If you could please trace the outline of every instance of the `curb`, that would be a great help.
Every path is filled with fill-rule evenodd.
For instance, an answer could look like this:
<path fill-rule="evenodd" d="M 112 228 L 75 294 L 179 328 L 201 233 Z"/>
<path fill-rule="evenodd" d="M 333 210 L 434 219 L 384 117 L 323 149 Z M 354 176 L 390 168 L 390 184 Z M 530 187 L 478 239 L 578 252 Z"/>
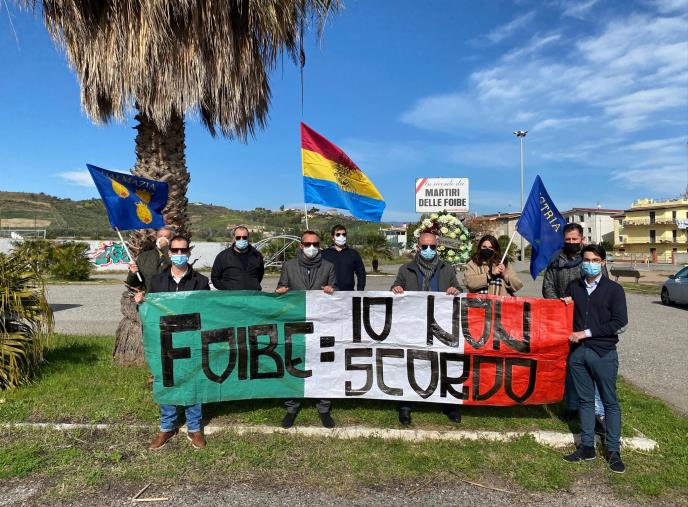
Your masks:
<path fill-rule="evenodd" d="M 308 437 L 344 439 L 369 438 L 378 438 L 386 440 L 400 440 L 418 442 L 430 440 L 449 441 L 476 441 L 507 442 L 527 436 L 531 437 L 538 443 L 549 447 L 562 448 L 580 444 L 580 434 L 546 431 L 501 432 L 491 431 L 457 430 L 446 431 L 402 429 L 384 429 L 359 426 L 331 429 L 319 427 L 299 427 L 287 429 L 272 426 L 242 425 L 228 426 L 208 425 L 203 428 L 206 435 L 210 435 L 225 432 L 233 432 L 239 435 L 250 434 L 260 434 L 269 435 L 273 434 L 296 435 Z M 103 431 L 120 427 L 122 425 L 110 424 L 48 423 L 11 423 L 0 425 L 1 428 L 49 429 L 59 431 L 66 431 L 82 429 Z M 658 447 L 657 442 L 646 437 L 622 437 L 621 444 L 623 448 L 644 451 L 652 451 Z M 129 428 L 142 429 L 152 429 L 151 425 L 125 425 Z M 180 431 L 186 431 L 185 425 Z"/>

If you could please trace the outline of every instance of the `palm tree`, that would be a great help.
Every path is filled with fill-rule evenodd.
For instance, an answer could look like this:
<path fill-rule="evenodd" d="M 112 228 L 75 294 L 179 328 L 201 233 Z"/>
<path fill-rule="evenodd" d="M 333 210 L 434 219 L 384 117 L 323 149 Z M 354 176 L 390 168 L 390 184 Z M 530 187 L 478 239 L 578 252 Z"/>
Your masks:
<path fill-rule="evenodd" d="M 393 255 L 388 243 L 385 238 L 385 237 L 380 234 L 369 234 L 364 236 L 360 242 L 359 252 L 364 259 L 373 261 L 374 271 L 376 271 L 377 263 L 378 259 L 391 259 Z"/>
<path fill-rule="evenodd" d="M 0 390 L 19 386 L 30 381 L 42 359 L 43 346 L 52 331 L 53 321 L 52 312 L 46 300 L 42 279 L 34 263 L 28 261 L 23 255 L 15 253 L 8 255 L 0 253 Z"/>
<path fill-rule="evenodd" d="M 282 53 L 304 64 L 303 29 L 306 21 L 314 20 L 321 32 L 328 14 L 338 8 L 340 0 L 196 0 L 139 1 L 129 2 L 113 0 L 41 0 L 44 24 L 54 40 L 63 49 L 80 82 L 82 108 L 95 123 L 106 123 L 113 119 L 122 120 L 133 106 L 137 109 L 136 164 L 131 173 L 168 182 L 170 186 L 169 201 L 164 213 L 166 223 L 175 226 L 178 232 L 189 235 L 186 192 L 190 177 L 186 167 L 184 151 L 184 119 L 187 114 L 197 116 L 213 137 L 218 131 L 226 138 L 244 141 L 266 123 L 270 98 L 269 74 Z M 115 356 L 128 352 L 122 362 L 141 362 L 140 331 L 135 321 L 119 326 Z M 152 239 L 152 231 L 142 230 L 130 235 L 133 256 Z M 35 8 L 38 0 L 17 0 Z M 123 309 L 124 315 L 135 315 L 133 308 Z M 131 299 L 125 296 L 121 303 L 131 305 Z"/>

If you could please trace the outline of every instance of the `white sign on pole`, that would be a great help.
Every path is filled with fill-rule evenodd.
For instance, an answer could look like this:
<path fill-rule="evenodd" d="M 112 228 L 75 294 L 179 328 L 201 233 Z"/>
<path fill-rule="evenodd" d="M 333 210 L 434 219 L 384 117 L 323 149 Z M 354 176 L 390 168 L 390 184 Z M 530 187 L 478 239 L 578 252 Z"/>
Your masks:
<path fill-rule="evenodd" d="M 415 204 L 416 212 L 422 213 L 444 211 L 458 213 L 467 213 L 469 210 L 469 178 L 416 178 Z"/>

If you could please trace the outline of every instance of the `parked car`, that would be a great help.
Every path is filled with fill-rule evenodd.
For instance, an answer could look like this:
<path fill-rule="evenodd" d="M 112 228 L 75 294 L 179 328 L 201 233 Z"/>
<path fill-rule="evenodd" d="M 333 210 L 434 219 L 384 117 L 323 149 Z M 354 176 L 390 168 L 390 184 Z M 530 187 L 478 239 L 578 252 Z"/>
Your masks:
<path fill-rule="evenodd" d="M 669 279 L 664 284 L 661 291 L 661 300 L 663 304 L 670 305 L 675 303 L 688 304 L 688 266 L 681 268 L 675 275 L 669 275 Z"/>

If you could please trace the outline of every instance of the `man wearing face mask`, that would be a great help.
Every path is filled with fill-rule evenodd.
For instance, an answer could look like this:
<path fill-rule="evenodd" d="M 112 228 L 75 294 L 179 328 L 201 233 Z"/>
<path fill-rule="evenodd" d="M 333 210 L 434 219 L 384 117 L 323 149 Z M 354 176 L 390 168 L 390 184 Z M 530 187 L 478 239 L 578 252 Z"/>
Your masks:
<path fill-rule="evenodd" d="M 133 288 L 145 290 L 154 276 L 160 273 L 171 265 L 168 254 L 169 243 L 174 234 L 174 228 L 166 226 L 156 231 L 156 237 L 155 248 L 141 252 L 137 257 L 135 262 L 129 264 L 129 272 L 126 280 L 126 284 Z M 142 281 L 138 280 L 137 272 L 141 275 Z"/>
<path fill-rule="evenodd" d="M 621 411 L 616 392 L 616 381 L 619 363 L 617 352 L 618 335 L 624 331 L 628 323 L 627 309 L 624 290 L 620 285 L 602 274 L 606 260 L 606 252 L 600 245 L 587 245 L 582 250 L 581 279 L 570 282 L 563 300 L 566 304 L 575 303 L 573 327 L 574 331 L 570 337 L 571 347 L 569 358 L 569 367 L 576 391 L 580 399 L 578 412 L 581 426 L 581 446 L 573 453 L 563 457 L 568 463 L 595 460 L 595 389 L 599 390 L 606 416 L 605 440 L 606 456 L 610 469 L 616 473 L 624 473 L 625 467 L 620 456 Z"/>
<path fill-rule="evenodd" d="M 568 285 L 573 281 L 580 280 L 582 276 L 581 266 L 582 262 L 581 249 L 585 246 L 583 227 L 576 223 L 567 223 L 563 229 L 564 241 L 564 247 L 554 254 L 544 274 L 542 290 L 543 297 L 547 299 L 557 299 L 565 296 Z M 568 366 L 565 383 L 565 391 L 566 419 L 573 419 L 579 407 L 579 399 Z M 596 387 L 595 391 L 596 421 L 596 431 L 602 436 L 605 432 L 605 415 L 603 406 Z M 602 268 L 602 275 L 608 276 L 605 264 Z"/>
<path fill-rule="evenodd" d="M 239 226 L 234 229 L 234 241 L 230 247 L 219 253 L 215 259 L 211 273 L 211 280 L 214 287 L 219 290 L 251 290 L 260 291 L 264 272 L 264 260 L 260 252 L 249 243 L 249 230 L 244 226 Z"/>
<path fill-rule="evenodd" d="M 445 292 L 446 294 L 453 295 L 459 294 L 462 290 L 457 279 L 454 267 L 440 259 L 437 255 L 437 237 L 431 233 L 421 233 L 416 246 L 416 254 L 414 260 L 401 266 L 391 289 L 394 294 L 400 295 L 407 291 Z M 401 401 L 398 406 L 399 412 L 399 422 L 406 427 L 411 424 L 412 403 L 407 401 Z M 445 404 L 442 411 L 452 421 L 458 423 L 462 420 L 458 405 Z"/>
<path fill-rule="evenodd" d="M 582 226 L 576 223 L 569 223 L 564 226 L 563 232 L 564 238 L 564 247 L 555 253 L 545 271 L 542 288 L 543 297 L 547 299 L 555 299 L 563 297 L 570 281 L 581 279 L 580 265 L 582 261 L 580 252 L 585 243 L 585 239 Z M 608 276 L 606 266 L 603 270 L 603 275 Z"/>
<path fill-rule="evenodd" d="M 148 289 L 148 293 L 209 290 L 209 280 L 201 274 L 194 271 L 188 263 L 191 250 L 188 239 L 181 236 L 176 236 L 170 241 L 169 256 L 172 265 L 161 273 L 154 276 L 150 282 Z M 148 447 L 152 450 L 161 449 L 168 441 L 178 433 L 177 418 L 177 406 L 162 404 L 160 408 L 160 430 Z M 187 427 L 187 438 L 195 449 L 203 449 L 206 444 L 201 425 L 202 413 L 202 407 L 200 403 L 184 407 Z M 135 301 L 140 304 L 144 299 L 144 294 L 140 292 L 135 295 Z"/>
<path fill-rule="evenodd" d="M 290 259 L 283 264 L 276 291 L 277 294 L 284 294 L 290 290 L 322 290 L 328 294 L 332 294 L 336 286 L 335 270 L 333 264 L 323 259 L 320 250 L 320 238 L 316 232 L 308 230 L 302 234 L 300 245 L 295 259 Z M 285 402 L 286 413 L 282 422 L 282 428 L 291 428 L 301 408 L 301 400 L 292 399 Z M 331 400 L 318 400 L 316 406 L 323 426 L 327 428 L 335 428 L 335 423 L 331 416 Z"/>
<path fill-rule="evenodd" d="M 364 265 L 360 255 L 355 249 L 348 247 L 347 242 L 347 231 L 345 227 L 341 225 L 337 225 L 332 228 L 331 234 L 334 244 L 322 252 L 322 258 L 334 264 L 337 282 L 337 290 L 344 291 L 365 290 L 366 278 L 366 274 Z M 357 289 L 354 285 L 354 275 L 356 276 L 357 282 Z"/>

